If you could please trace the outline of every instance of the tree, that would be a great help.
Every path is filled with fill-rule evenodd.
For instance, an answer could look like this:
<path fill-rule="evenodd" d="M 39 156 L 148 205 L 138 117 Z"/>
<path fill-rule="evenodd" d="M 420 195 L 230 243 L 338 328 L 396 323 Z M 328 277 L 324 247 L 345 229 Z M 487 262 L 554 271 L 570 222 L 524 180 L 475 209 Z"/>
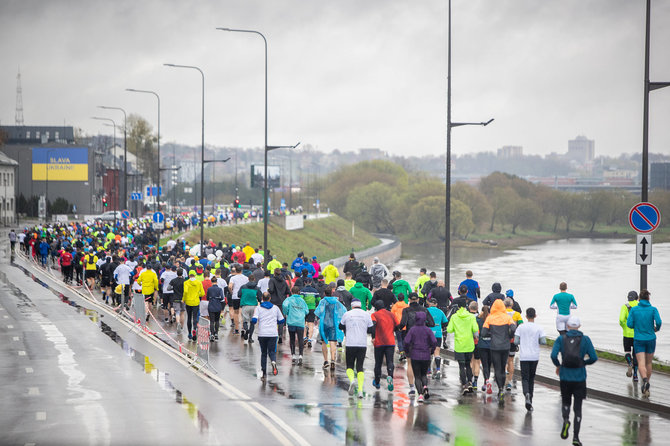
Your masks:
<path fill-rule="evenodd" d="M 599 220 L 604 220 L 611 214 L 614 207 L 614 198 L 611 192 L 607 191 L 592 191 L 584 195 L 582 204 L 583 206 L 581 214 L 585 222 L 590 223 L 590 228 L 589 232 L 593 232 L 596 224 Z"/>
<path fill-rule="evenodd" d="M 393 221 L 391 217 L 391 210 L 393 206 L 393 187 L 379 182 L 372 182 L 374 183 L 354 189 L 346 198 L 346 213 L 347 217 L 358 222 L 365 229 L 377 232 L 382 232 L 395 233 Z"/>
<path fill-rule="evenodd" d="M 421 199 L 411 207 L 407 221 L 409 227 L 412 233 L 418 237 L 423 237 L 438 238 L 444 240 L 445 234 L 445 196 L 429 196 Z"/>
<path fill-rule="evenodd" d="M 128 118 L 128 125 L 127 150 L 137 157 L 137 169 L 144 173 L 145 178 L 149 178 L 155 183 L 158 179 L 157 147 L 153 144 L 158 140 L 152 133 L 154 128 L 143 118 L 139 115 L 131 114 Z"/>
<path fill-rule="evenodd" d="M 562 192 L 560 202 L 560 211 L 564 218 L 566 223 L 566 232 L 569 233 L 570 229 L 570 225 L 574 219 L 578 216 L 582 208 L 581 204 L 583 200 L 581 195 L 574 194 L 566 192 Z"/>
<path fill-rule="evenodd" d="M 515 200 L 519 198 L 518 194 L 509 186 L 493 190 L 489 201 L 493 211 L 491 218 L 490 232 L 493 232 L 496 219 L 498 216 L 503 221 L 505 221 L 508 206 Z"/>
<path fill-rule="evenodd" d="M 482 226 L 491 219 L 493 210 L 486 198 L 486 196 L 477 189 L 463 182 L 460 182 L 453 185 L 452 184 L 451 193 L 452 200 L 455 199 L 459 200 L 467 205 L 471 212 L 472 216 L 472 221 L 475 225 L 475 229 Z"/>
<path fill-rule="evenodd" d="M 506 221 L 512 225 L 512 233 L 516 235 L 516 229 L 520 226 L 526 228 L 534 227 L 542 216 L 542 212 L 540 208 L 532 199 L 516 196 L 508 203 L 505 213 Z"/>
<path fill-rule="evenodd" d="M 471 209 L 464 203 L 457 199 L 452 199 L 450 209 L 450 223 L 452 231 L 452 235 L 461 236 L 464 240 L 474 230 L 475 226 L 473 222 Z"/>

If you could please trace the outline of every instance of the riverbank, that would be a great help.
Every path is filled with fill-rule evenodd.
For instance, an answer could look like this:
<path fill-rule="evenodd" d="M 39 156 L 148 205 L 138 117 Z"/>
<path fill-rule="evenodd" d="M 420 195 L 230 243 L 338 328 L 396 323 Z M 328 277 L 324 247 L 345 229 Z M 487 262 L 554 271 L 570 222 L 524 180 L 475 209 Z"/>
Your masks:
<path fill-rule="evenodd" d="M 319 260 L 332 259 L 347 255 L 353 251 L 361 251 L 378 245 L 382 242 L 376 237 L 357 227 L 353 236 L 351 229 L 351 222 L 335 215 L 325 218 L 304 220 L 304 229 L 288 231 L 272 223 L 268 224 L 268 243 L 271 248 L 271 253 L 276 256 L 280 261 L 289 263 L 295 258 L 298 251 L 302 251 L 308 257 L 317 256 Z M 248 241 L 253 248 L 263 244 L 263 223 L 259 222 L 227 226 L 205 227 L 204 232 L 205 241 L 211 239 L 217 243 L 221 241 L 228 244 L 242 245 Z M 199 228 L 189 232 L 161 239 L 161 245 L 165 244 L 168 240 L 183 236 L 187 242 L 192 245 L 198 243 L 200 236 Z"/>

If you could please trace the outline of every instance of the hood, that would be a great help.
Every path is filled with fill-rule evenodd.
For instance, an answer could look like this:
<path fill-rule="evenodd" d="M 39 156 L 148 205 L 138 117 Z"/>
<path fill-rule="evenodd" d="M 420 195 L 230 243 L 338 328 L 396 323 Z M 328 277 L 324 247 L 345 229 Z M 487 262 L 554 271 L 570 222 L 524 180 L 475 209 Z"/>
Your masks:
<path fill-rule="evenodd" d="M 334 304 L 340 301 L 334 296 L 327 296 L 324 298 L 326 302 L 330 304 Z"/>
<path fill-rule="evenodd" d="M 415 325 L 425 325 L 426 321 L 426 313 L 422 312 L 416 312 L 415 319 Z"/>
<path fill-rule="evenodd" d="M 346 291 L 346 287 L 344 286 L 338 286 L 336 289 L 336 291 Z"/>
<path fill-rule="evenodd" d="M 500 283 L 497 282 L 492 285 L 492 291 L 496 293 L 500 293 L 502 288 Z"/>
<path fill-rule="evenodd" d="M 484 324 L 485 327 L 489 327 L 491 325 L 503 325 L 514 324 L 512 317 L 507 313 L 504 305 L 502 300 L 498 299 L 493 303 L 491 309 L 491 313 L 487 318 Z"/>
<path fill-rule="evenodd" d="M 639 306 L 643 307 L 647 307 L 651 306 L 651 305 L 649 301 L 650 300 L 643 299 L 639 300 L 638 305 Z"/>
<path fill-rule="evenodd" d="M 360 282 L 356 282 L 354 286 L 354 288 L 363 288 L 363 284 Z"/>
<path fill-rule="evenodd" d="M 467 307 L 460 307 L 458 311 L 456 312 L 455 316 L 459 317 L 457 318 L 462 318 L 464 319 L 470 317 L 471 313 L 465 308 Z"/>
<path fill-rule="evenodd" d="M 506 309 L 504 304 L 502 300 L 498 299 L 496 299 L 493 304 L 490 312 L 491 314 L 495 314 L 506 313 Z"/>
<path fill-rule="evenodd" d="M 267 309 L 271 309 L 273 305 L 271 302 L 267 301 L 268 302 L 263 302 L 259 305 L 262 307 Z"/>

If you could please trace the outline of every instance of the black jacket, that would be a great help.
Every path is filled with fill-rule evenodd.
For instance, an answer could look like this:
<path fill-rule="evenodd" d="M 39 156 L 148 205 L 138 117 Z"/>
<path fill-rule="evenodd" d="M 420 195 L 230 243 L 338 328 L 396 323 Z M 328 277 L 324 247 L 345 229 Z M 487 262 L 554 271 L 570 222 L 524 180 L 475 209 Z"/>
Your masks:
<path fill-rule="evenodd" d="M 287 282 L 281 278 L 277 278 L 274 274 L 270 279 L 268 289 L 269 294 L 270 292 L 271 300 L 270 298 L 271 303 L 280 307 L 287 296 L 290 295 L 290 291 Z"/>
<path fill-rule="evenodd" d="M 426 326 L 431 327 L 435 326 L 434 320 L 431 315 L 426 308 L 422 306 L 417 302 L 410 302 L 409 306 L 403 309 L 402 314 L 401 322 L 395 327 L 400 330 L 404 328 L 408 330 L 412 328 L 415 324 L 416 318 L 416 313 L 421 312 L 426 313 Z"/>
<path fill-rule="evenodd" d="M 373 296 L 372 300 L 373 306 L 375 301 L 381 300 L 384 304 L 384 308 L 390 310 L 393 304 L 397 303 L 397 299 L 392 291 L 386 288 L 381 288 L 376 290 Z"/>

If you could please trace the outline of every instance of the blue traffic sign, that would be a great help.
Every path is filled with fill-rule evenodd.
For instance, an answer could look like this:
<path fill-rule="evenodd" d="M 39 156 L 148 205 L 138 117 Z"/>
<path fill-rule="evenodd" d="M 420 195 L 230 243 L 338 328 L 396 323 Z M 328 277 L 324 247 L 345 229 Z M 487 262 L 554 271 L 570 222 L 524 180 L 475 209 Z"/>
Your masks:
<path fill-rule="evenodd" d="M 126 219 L 130 218 L 130 211 L 128 210 L 123 210 L 121 213 L 121 217 L 124 219 Z"/>
<path fill-rule="evenodd" d="M 131 200 L 133 200 L 137 201 L 142 200 L 142 193 L 140 192 L 135 192 L 131 193 Z"/>
<path fill-rule="evenodd" d="M 152 217 L 152 221 L 155 223 L 163 223 L 164 221 L 164 214 L 161 212 L 155 212 Z"/>
<path fill-rule="evenodd" d="M 635 205 L 629 212 L 629 222 L 631 227 L 636 231 L 640 233 L 649 233 L 654 231 L 660 225 L 661 217 L 660 212 L 656 206 L 647 202 L 643 202 Z"/>

